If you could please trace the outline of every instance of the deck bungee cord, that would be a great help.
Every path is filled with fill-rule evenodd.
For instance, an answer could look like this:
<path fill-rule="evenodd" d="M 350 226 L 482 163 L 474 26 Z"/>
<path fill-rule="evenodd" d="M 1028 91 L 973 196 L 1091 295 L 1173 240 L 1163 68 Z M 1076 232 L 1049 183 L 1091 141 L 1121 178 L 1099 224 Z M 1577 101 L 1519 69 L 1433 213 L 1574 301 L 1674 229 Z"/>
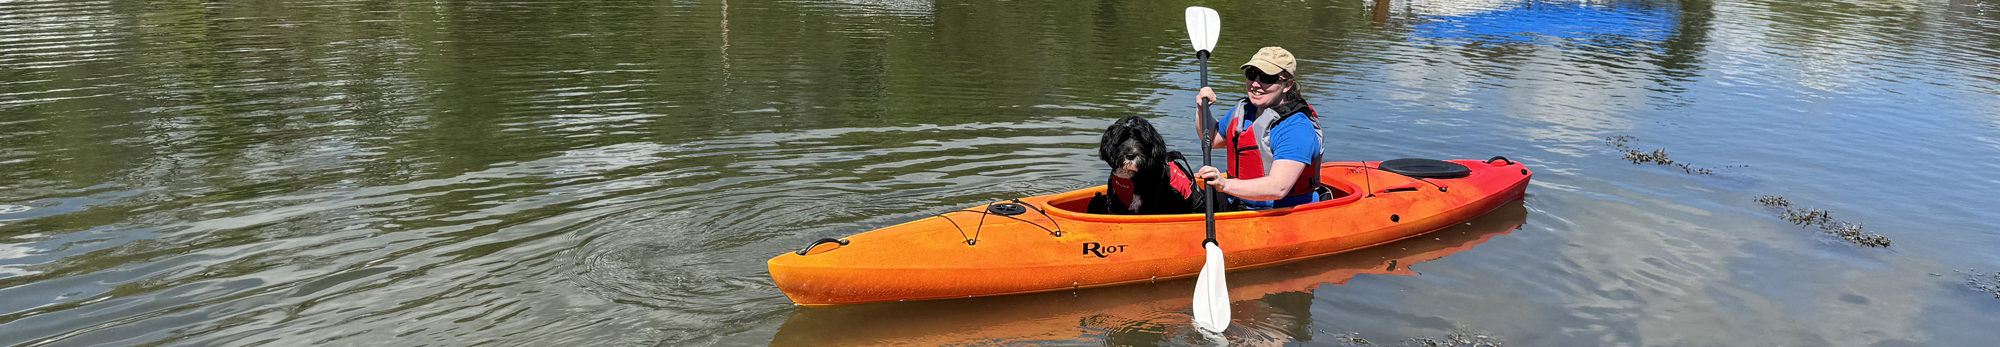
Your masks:
<path fill-rule="evenodd" d="M 997 215 L 1033 225 L 1047 232 L 1054 237 L 1062 237 L 1064 233 L 1055 218 L 1049 216 L 1043 209 L 1016 199 L 989 203 L 984 210 L 964 209 L 936 214 L 936 216 L 948 221 L 960 233 L 964 243 L 970 246 L 976 245 L 977 241 L 983 230 L 985 217 L 989 215 Z M 981 216 L 971 237 L 966 237 L 961 226 L 947 214 L 960 212 L 979 213 Z M 1054 230 L 1041 224 L 1014 216 L 1024 213 L 1030 209 L 1040 214 L 1053 225 Z"/>
<path fill-rule="evenodd" d="M 1036 226 L 1054 237 L 1063 237 L 1065 233 L 1058 222 L 1043 209 L 1016 199 L 1003 200 L 987 204 L 985 210 L 965 209 L 932 214 L 950 223 L 961 235 L 962 242 L 970 246 L 976 246 L 984 226 L 984 220 L 987 215 L 997 215 Z M 963 231 L 963 227 L 947 215 L 961 212 L 982 214 L 974 232 L 969 238 Z M 812 250 L 822 244 L 829 243 L 834 243 L 840 246 L 847 246 L 852 242 L 845 238 L 822 238 L 811 242 L 805 247 L 793 253 L 802 256 L 813 254 Z M 1037 222 L 1015 217 L 1030 210 L 1039 213 L 1056 228 L 1052 229 Z"/>
<path fill-rule="evenodd" d="M 1363 162 L 1361 165 L 1336 164 L 1327 164 L 1326 167 L 1357 167 L 1361 169 L 1364 179 L 1364 189 L 1367 193 L 1366 197 L 1374 197 L 1377 192 L 1372 189 L 1372 176 L 1367 173 L 1372 167 Z M 1426 183 L 1438 188 L 1440 192 L 1447 192 L 1447 188 L 1430 181 L 1428 178 L 1410 176 L 1406 176 L 1420 182 Z M 1411 187 L 1388 188 L 1380 192 L 1387 193 L 1414 191 L 1418 189 Z M 1394 173 L 1394 171 L 1388 171 Z"/>
<path fill-rule="evenodd" d="M 1440 192 L 1448 192 L 1450 187 L 1431 181 L 1435 179 L 1452 179 L 1463 178 L 1469 175 L 1472 170 L 1462 165 L 1437 160 L 1427 159 L 1405 158 L 1378 162 L 1371 166 L 1367 160 L 1357 165 L 1351 164 L 1327 164 L 1326 167 L 1358 167 L 1363 172 L 1365 197 L 1374 197 L 1377 192 L 1372 189 L 1372 175 L 1367 173 L 1371 168 L 1404 176 L 1433 186 Z M 1504 161 L 1507 166 L 1516 165 L 1517 163 L 1503 156 L 1494 156 L 1481 162 L 1491 165 L 1496 161 Z M 1384 189 L 1383 193 L 1413 191 L 1417 189 L 1406 187 Z M 1521 172 L 1526 175 L 1526 169 Z"/>

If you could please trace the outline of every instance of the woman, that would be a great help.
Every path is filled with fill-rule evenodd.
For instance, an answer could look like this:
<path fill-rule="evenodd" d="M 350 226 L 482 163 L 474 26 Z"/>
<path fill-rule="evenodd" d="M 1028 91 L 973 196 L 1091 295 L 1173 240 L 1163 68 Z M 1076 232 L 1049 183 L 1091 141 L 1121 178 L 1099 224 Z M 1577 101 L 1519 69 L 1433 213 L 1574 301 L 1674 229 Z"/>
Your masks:
<path fill-rule="evenodd" d="M 1318 169 L 1321 159 L 1321 134 L 1316 122 L 1317 114 L 1303 98 L 1296 81 L 1296 61 L 1291 53 L 1280 47 L 1264 47 L 1241 67 L 1246 76 L 1246 97 L 1215 124 L 1200 125 L 1221 130 L 1210 140 L 1213 148 L 1229 148 L 1226 154 L 1229 176 L 1210 166 L 1203 166 L 1194 176 L 1207 182 L 1215 191 L 1228 195 L 1234 203 L 1253 210 L 1294 206 L 1318 201 L 1320 197 L 1314 192 L 1320 188 Z M 1197 95 L 1197 102 L 1204 105 L 1215 101 L 1216 93 L 1204 86 Z"/>

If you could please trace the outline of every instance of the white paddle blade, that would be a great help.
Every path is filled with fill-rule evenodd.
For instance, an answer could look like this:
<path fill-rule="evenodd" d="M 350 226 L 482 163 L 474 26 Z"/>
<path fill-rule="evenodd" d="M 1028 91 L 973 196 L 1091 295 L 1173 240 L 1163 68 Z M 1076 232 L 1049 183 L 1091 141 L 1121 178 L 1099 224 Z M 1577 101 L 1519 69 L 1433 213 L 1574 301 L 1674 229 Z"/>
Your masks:
<path fill-rule="evenodd" d="M 1219 35 L 1219 16 L 1215 10 L 1206 7 L 1194 6 L 1186 9 L 1185 16 L 1191 43 L 1196 51 L 1212 51 Z"/>
<path fill-rule="evenodd" d="M 1198 276 L 1193 301 L 1193 313 L 1195 324 L 1203 330 L 1214 333 L 1220 333 L 1227 328 L 1231 320 L 1230 303 L 1224 272 L 1225 265 L 1222 251 L 1215 243 L 1204 243 L 1206 260 Z"/>

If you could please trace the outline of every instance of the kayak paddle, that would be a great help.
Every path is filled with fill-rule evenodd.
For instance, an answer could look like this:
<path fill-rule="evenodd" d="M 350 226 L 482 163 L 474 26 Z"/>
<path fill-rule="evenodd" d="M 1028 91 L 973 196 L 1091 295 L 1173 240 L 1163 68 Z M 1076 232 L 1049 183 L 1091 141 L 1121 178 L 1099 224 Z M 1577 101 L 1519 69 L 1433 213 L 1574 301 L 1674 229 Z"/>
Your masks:
<path fill-rule="evenodd" d="M 1205 217 L 1207 237 L 1203 242 L 1206 258 L 1198 275 L 1192 306 L 1194 322 L 1199 328 L 1212 333 L 1219 333 L 1225 330 L 1229 324 L 1231 312 L 1224 272 L 1225 264 L 1222 252 L 1216 240 L 1214 209 L 1215 204 L 1214 189 L 1211 187 L 1205 191 Z M 1187 8 L 1185 16 L 1191 43 L 1196 52 L 1200 67 L 1200 79 L 1202 87 L 1207 87 L 1208 68 L 1207 62 L 1219 34 L 1219 16 L 1213 9 L 1196 6 Z M 1202 102 L 1198 107 L 1200 140 L 1204 166 L 1211 166 L 1210 144 L 1215 135 L 1211 128 L 1215 122 L 1210 115 L 1208 108 L 1210 102 Z"/>

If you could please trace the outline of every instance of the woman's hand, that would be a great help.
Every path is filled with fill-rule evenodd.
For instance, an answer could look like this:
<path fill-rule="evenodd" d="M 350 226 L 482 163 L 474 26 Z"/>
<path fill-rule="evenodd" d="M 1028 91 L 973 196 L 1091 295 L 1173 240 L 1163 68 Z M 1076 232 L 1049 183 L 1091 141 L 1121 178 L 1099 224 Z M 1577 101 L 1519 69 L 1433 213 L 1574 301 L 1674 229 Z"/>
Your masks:
<path fill-rule="evenodd" d="M 1196 172 L 1194 176 L 1214 188 L 1215 191 L 1223 191 L 1223 184 L 1224 178 L 1222 173 L 1217 169 L 1211 166 L 1204 166 Z"/>
<path fill-rule="evenodd" d="M 1208 134 L 1216 134 L 1210 139 L 1202 139 L 1210 142 L 1210 147 L 1218 147 L 1224 144 L 1220 135 L 1218 129 L 1210 129 L 1217 125 L 1206 122 L 1200 117 L 1194 117 L 1197 123 L 1195 128 L 1197 132 L 1197 138 L 1201 137 Z M 1212 89 L 1208 87 L 1202 87 L 1197 95 L 1197 107 L 1204 107 L 1213 103 L 1216 99 L 1216 95 Z"/>

